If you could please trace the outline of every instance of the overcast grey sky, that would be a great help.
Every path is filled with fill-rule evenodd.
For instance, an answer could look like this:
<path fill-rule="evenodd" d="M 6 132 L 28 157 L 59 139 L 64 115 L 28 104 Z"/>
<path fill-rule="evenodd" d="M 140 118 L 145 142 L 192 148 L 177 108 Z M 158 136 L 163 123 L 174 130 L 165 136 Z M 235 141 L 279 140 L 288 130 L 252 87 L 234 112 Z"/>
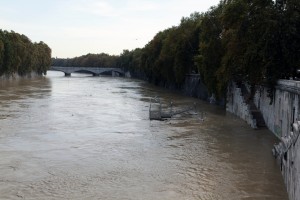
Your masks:
<path fill-rule="evenodd" d="M 11 0 L 1 0 L 0 13 L 0 19 L 1 29 L 6 30 L 12 30 L 25 35 L 35 42 L 43 41 L 49 45 L 52 50 L 52 57 L 71 57 L 83 55 L 89 53 L 99 53 L 120 54 L 125 49 L 131 50 L 146 45 L 154 36 L 158 32 L 165 29 L 180 23 L 180 18 L 188 16 L 195 11 L 200 12 L 207 11 L 210 7 L 218 4 L 220 0 L 113 0 Z"/>

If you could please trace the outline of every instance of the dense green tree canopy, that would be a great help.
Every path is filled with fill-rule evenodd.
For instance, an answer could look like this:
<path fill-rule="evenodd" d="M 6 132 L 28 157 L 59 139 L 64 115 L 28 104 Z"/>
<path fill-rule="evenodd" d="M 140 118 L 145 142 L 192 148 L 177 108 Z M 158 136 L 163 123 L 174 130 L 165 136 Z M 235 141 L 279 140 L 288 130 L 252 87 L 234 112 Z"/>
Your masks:
<path fill-rule="evenodd" d="M 51 63 L 51 50 L 46 44 L 42 42 L 36 43 L 32 43 L 25 35 L 21 35 L 12 31 L 11 32 L 5 31 L 0 30 L 0 75 L 11 75 L 17 73 L 20 75 L 24 75 L 31 72 L 36 72 L 40 74 L 45 73 L 49 67 Z"/>
<path fill-rule="evenodd" d="M 272 90 L 276 84 L 276 81 L 281 78 L 294 78 L 299 67 L 299 48 L 300 42 L 299 37 L 300 9 L 300 2 L 293 0 L 280 1 L 264 0 L 232 0 L 224 5 L 222 14 L 220 16 L 223 25 L 222 38 L 224 49 L 224 54 L 219 71 L 220 77 L 226 77 L 226 81 L 232 80 L 239 81 L 247 81 L 254 89 L 256 85 L 268 84 L 270 90 L 270 96 L 272 96 Z"/>
<path fill-rule="evenodd" d="M 182 19 L 179 25 L 167 29 L 156 34 L 154 38 L 143 48 L 130 51 L 126 50 L 119 56 L 110 56 L 106 54 L 90 54 L 72 59 L 54 59 L 53 63 L 66 66 L 117 66 L 129 70 L 137 76 L 159 85 L 181 87 L 187 73 L 200 73 L 202 80 L 207 86 L 210 92 L 220 97 L 224 96 L 229 81 L 246 82 L 252 87 L 253 95 L 257 85 L 268 85 L 270 89 L 270 96 L 272 96 L 272 90 L 279 78 L 295 78 L 300 65 L 300 0 L 224 0 L 203 14 L 195 13 Z M 19 59 L 11 61 L 10 65 L 19 66 Z M 3 44 L 0 42 L 0 58 L 4 56 L 2 49 Z M 22 46 L 13 48 L 23 49 Z M 10 46 L 6 44 L 8 51 Z"/>
<path fill-rule="evenodd" d="M 212 93 L 217 93 L 217 86 L 218 82 L 217 73 L 216 73 L 221 64 L 221 60 L 224 52 L 223 48 L 221 35 L 222 29 L 221 21 L 219 16 L 222 11 L 222 7 L 216 7 L 205 13 L 201 21 L 201 31 L 199 37 L 199 50 L 198 55 L 195 56 L 195 60 L 197 64 L 201 77 L 203 81 Z M 222 79 L 219 80 L 222 81 Z"/>
<path fill-rule="evenodd" d="M 185 75 L 188 73 L 197 73 L 198 69 L 194 61 L 194 57 L 198 54 L 199 42 L 200 24 L 202 16 L 198 13 L 193 13 L 190 17 L 182 18 L 180 25 L 175 27 L 170 28 L 160 32 L 142 49 L 134 50 L 131 54 L 131 59 L 135 59 L 140 72 L 142 71 L 150 82 L 166 86 L 171 85 L 178 87 L 184 82 Z M 132 53 L 136 51 L 140 52 L 138 54 Z M 127 55 L 123 54 L 120 56 L 123 57 Z"/>
<path fill-rule="evenodd" d="M 89 54 L 78 57 L 77 57 L 70 59 L 66 59 L 60 58 L 52 59 L 52 64 L 53 66 L 76 67 L 115 67 L 119 64 L 118 63 L 119 56 L 113 56 L 103 53 L 99 54 Z"/>

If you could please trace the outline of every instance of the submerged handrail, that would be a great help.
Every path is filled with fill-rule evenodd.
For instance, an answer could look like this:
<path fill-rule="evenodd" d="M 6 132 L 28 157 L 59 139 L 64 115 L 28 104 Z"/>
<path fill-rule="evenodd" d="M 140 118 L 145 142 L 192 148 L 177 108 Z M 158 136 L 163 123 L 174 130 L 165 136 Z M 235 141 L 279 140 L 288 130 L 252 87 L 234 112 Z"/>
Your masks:
<path fill-rule="evenodd" d="M 173 101 L 170 101 L 169 108 L 170 109 L 166 108 L 163 110 L 160 98 L 156 96 L 152 98 L 150 98 L 149 115 L 149 119 L 152 120 L 160 120 L 168 118 L 172 118 L 173 116 L 194 110 L 196 111 L 196 103 L 194 103 L 194 105 L 177 111 L 173 109 Z M 156 106 L 158 107 L 153 107 L 153 105 L 151 105 L 155 103 L 160 105 Z M 202 116 L 203 118 L 203 114 L 202 112 Z"/>

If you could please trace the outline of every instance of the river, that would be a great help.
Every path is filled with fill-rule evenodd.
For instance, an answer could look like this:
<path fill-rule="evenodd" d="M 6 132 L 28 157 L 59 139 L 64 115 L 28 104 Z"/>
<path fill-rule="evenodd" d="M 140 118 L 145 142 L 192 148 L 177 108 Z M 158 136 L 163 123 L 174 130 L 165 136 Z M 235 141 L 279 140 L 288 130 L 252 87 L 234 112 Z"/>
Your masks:
<path fill-rule="evenodd" d="M 277 139 L 267 130 L 253 130 L 241 120 L 225 112 L 223 108 L 216 106 L 166 90 L 152 86 L 142 81 L 122 78 L 102 77 L 93 77 L 81 74 L 64 77 L 63 73 L 49 72 L 46 77 L 34 79 L 0 83 L 0 199 L 135 199 L 160 199 L 164 200 L 175 199 L 231 200 L 240 199 L 258 199 L 283 200 L 288 198 L 279 168 L 271 154 L 271 148 Z M 173 101 L 175 109 L 182 109 L 196 102 L 198 113 L 205 113 L 204 121 L 201 114 L 181 114 L 172 119 L 163 121 L 148 121 L 149 97 L 159 96 L 164 104 Z"/>

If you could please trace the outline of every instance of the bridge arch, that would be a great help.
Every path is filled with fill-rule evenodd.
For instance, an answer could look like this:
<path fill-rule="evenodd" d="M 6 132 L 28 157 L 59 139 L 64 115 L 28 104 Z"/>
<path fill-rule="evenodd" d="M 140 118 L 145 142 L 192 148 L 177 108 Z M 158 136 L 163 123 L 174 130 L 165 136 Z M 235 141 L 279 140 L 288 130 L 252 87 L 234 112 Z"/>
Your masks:
<path fill-rule="evenodd" d="M 113 76 L 114 72 L 115 73 L 119 75 L 125 75 L 125 72 L 120 68 L 103 68 L 97 67 L 99 68 L 93 67 L 67 67 L 53 66 L 48 70 L 56 71 L 60 71 L 66 74 L 64 75 L 67 76 L 71 76 L 72 73 L 79 72 L 83 72 L 92 74 L 95 76 L 99 76 L 99 75 L 111 72 Z"/>
<path fill-rule="evenodd" d="M 92 74 L 93 76 L 97 76 L 100 74 L 95 73 L 92 71 L 88 70 L 84 70 L 80 69 L 81 70 L 76 70 L 71 73 L 81 73 Z"/>

